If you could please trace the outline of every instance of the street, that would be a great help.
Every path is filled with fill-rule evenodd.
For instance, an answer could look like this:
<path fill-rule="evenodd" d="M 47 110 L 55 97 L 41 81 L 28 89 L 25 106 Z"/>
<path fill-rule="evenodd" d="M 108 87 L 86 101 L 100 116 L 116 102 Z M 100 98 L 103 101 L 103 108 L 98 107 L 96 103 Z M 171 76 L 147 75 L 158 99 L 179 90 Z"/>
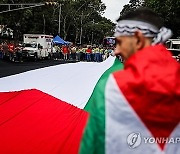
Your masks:
<path fill-rule="evenodd" d="M 67 63 L 72 63 L 77 61 L 70 61 L 54 60 L 40 60 L 35 62 L 33 61 L 26 61 L 21 63 L 17 62 L 16 64 L 16 62 L 12 62 L 4 60 L 1 60 L 0 58 L 0 78 L 3 77 L 12 75 L 20 73 L 27 71 L 36 69 L 50 66 L 62 64 Z"/>

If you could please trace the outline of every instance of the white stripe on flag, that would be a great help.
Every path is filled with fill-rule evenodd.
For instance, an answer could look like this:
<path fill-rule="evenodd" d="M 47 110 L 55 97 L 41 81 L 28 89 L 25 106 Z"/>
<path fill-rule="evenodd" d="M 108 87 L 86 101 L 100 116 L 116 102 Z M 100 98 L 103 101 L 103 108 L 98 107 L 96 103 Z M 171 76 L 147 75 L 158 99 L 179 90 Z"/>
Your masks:
<path fill-rule="evenodd" d="M 165 145 L 165 154 L 180 154 L 180 144 L 179 146 L 180 142 L 180 139 L 179 141 L 180 137 L 180 122 L 179 124 L 172 133 L 170 137 L 169 138 L 177 139 L 178 137 L 178 143 L 173 144 L 175 143 L 170 143 Z"/>
<path fill-rule="evenodd" d="M 84 108 L 98 80 L 105 71 L 113 65 L 115 58 L 110 56 L 106 61 L 100 63 L 86 62 L 73 63 L 69 64 L 64 64 L 48 67 L 30 71 L 15 75 L 10 76 L 8 77 L 0 78 L 0 92 L 18 91 L 22 90 L 31 89 L 37 89 L 49 94 L 55 97 L 64 101 L 72 104 L 80 108 Z"/>
<path fill-rule="evenodd" d="M 141 145 L 136 148 L 132 149 L 129 148 L 127 142 L 127 138 L 129 134 L 138 132 L 142 134 L 140 135 L 145 137 L 152 136 L 151 134 L 139 118 L 127 101 L 119 89 L 113 76 L 111 75 L 107 82 L 105 93 L 105 101 L 106 107 L 105 105 L 106 115 L 106 122 L 105 141 L 106 145 L 105 146 L 106 154 L 132 154 L 130 153 L 137 154 L 163 154 L 161 151 L 160 147 L 156 144 L 146 144 L 142 142 L 141 141 Z"/>

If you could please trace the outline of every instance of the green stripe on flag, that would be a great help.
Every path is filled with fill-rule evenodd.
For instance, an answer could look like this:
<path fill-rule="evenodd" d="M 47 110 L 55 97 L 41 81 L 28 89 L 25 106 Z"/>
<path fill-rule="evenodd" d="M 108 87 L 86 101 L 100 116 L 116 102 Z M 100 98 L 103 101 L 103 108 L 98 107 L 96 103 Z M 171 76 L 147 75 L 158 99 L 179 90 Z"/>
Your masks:
<path fill-rule="evenodd" d="M 93 104 L 92 102 L 94 101 L 94 97 L 95 97 L 94 93 L 96 93 L 97 89 L 97 84 L 99 88 L 100 87 L 105 88 L 105 84 L 108 78 L 111 73 L 122 69 L 123 68 L 123 64 L 116 58 L 113 64 L 109 69 L 104 72 L 98 81 L 94 89 L 92 94 L 91 95 L 91 96 L 86 104 L 86 107 L 85 105 L 84 110 L 88 111 L 88 113 L 91 107 L 91 104 Z"/>
<path fill-rule="evenodd" d="M 93 92 L 87 104 L 84 109 L 90 113 L 90 117 L 87 124 L 82 140 L 79 153 L 82 154 L 104 154 L 105 152 L 105 99 L 104 92 L 106 83 L 108 78 L 111 73 L 121 69 L 123 68 L 123 64 L 116 58 L 114 64 L 105 72 L 103 74 L 97 83 Z"/>

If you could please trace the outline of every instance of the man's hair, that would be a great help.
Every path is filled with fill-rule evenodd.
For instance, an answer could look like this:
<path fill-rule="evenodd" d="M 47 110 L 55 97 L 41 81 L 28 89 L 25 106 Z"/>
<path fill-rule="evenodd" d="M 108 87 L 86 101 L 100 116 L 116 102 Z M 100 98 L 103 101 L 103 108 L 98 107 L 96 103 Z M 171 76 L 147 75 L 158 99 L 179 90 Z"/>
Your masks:
<path fill-rule="evenodd" d="M 146 22 L 151 24 L 155 26 L 159 29 L 163 26 L 163 23 L 160 17 L 155 12 L 148 8 L 142 7 L 143 8 L 139 8 L 135 10 L 127 12 L 127 13 L 121 16 L 120 17 L 117 21 L 117 22 L 121 20 L 134 20 Z"/>

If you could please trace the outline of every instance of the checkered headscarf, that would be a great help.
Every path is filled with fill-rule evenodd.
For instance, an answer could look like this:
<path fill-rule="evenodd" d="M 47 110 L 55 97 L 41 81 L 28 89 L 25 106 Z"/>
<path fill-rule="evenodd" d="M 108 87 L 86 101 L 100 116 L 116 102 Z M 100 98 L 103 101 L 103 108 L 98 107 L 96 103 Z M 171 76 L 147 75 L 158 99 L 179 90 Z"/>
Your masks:
<path fill-rule="evenodd" d="M 144 34 L 145 37 L 149 37 L 153 38 L 153 45 L 156 44 L 163 43 L 167 41 L 172 35 L 172 31 L 169 29 L 165 27 L 163 27 L 159 29 L 155 26 L 149 23 L 144 22 L 140 21 L 132 20 L 120 20 L 117 25 L 114 36 L 116 37 L 123 36 L 130 36 L 134 34 L 135 32 L 139 30 L 140 31 Z"/>

